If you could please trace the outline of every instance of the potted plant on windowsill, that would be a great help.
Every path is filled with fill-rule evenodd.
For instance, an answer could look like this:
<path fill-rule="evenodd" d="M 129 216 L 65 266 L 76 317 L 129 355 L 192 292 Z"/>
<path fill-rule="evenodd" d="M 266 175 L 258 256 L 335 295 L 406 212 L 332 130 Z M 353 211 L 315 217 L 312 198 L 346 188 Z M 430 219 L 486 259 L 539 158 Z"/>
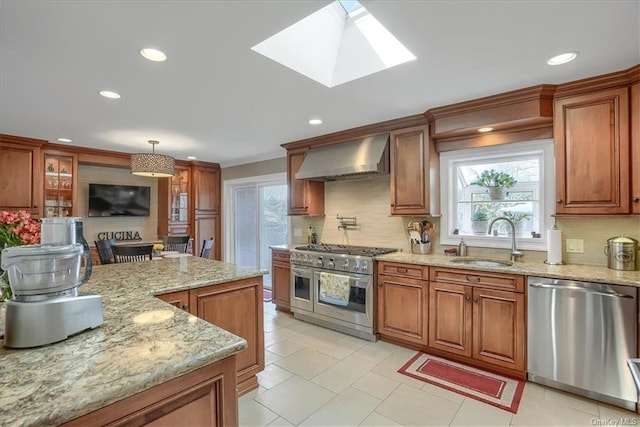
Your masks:
<path fill-rule="evenodd" d="M 522 212 L 504 211 L 503 216 L 509 219 L 514 223 L 515 227 L 516 235 L 521 235 L 522 231 L 523 222 L 531 218 L 531 213 L 527 212 Z M 510 228 L 507 233 L 510 234 Z"/>
<path fill-rule="evenodd" d="M 484 234 L 487 232 L 489 216 L 486 207 L 481 205 L 474 206 L 471 218 L 471 229 L 474 234 Z"/>
<path fill-rule="evenodd" d="M 499 172 L 494 169 L 482 171 L 476 180 L 469 184 L 485 187 L 488 189 L 489 198 L 492 200 L 502 200 L 504 197 L 504 189 L 513 187 L 517 182 L 515 178 L 506 172 Z"/>

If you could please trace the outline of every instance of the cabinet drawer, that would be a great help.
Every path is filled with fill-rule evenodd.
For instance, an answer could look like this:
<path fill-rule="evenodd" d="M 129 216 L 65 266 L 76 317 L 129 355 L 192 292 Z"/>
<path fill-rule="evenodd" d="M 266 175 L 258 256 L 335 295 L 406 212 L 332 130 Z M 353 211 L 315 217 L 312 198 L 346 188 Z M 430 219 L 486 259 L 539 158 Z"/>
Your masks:
<path fill-rule="evenodd" d="M 414 278 L 427 280 L 429 276 L 429 267 L 420 265 L 399 263 L 380 261 L 378 264 L 378 274 L 382 274 Z"/>
<path fill-rule="evenodd" d="M 278 250 L 273 249 L 275 250 L 272 250 L 272 261 L 284 262 L 288 263 L 289 261 L 290 255 L 288 251 Z"/>
<path fill-rule="evenodd" d="M 430 280 L 441 282 L 467 285 L 472 286 L 514 290 L 518 292 L 524 292 L 524 276 L 508 274 L 488 272 L 472 270 L 452 269 L 432 267 L 431 269 Z"/>
<path fill-rule="evenodd" d="M 188 230 L 189 226 L 187 223 L 170 223 L 168 227 L 168 235 L 174 236 L 175 235 L 187 235 L 189 234 Z"/>

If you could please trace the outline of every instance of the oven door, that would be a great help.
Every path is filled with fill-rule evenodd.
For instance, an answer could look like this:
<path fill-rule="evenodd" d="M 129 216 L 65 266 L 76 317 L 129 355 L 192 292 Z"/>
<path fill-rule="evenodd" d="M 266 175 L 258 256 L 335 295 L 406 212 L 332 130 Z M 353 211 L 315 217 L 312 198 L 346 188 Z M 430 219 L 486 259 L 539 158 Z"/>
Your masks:
<path fill-rule="evenodd" d="M 292 309 L 295 308 L 312 312 L 313 310 L 313 289 L 312 285 L 313 277 L 313 268 L 310 267 L 291 265 L 291 300 L 290 302 Z"/>
<path fill-rule="evenodd" d="M 341 273 L 314 269 L 314 288 L 315 294 L 314 305 L 314 311 L 322 315 L 369 328 L 373 328 L 373 276 L 350 273 Z M 335 297 L 348 282 L 348 298 L 346 288 L 341 296 Z"/>

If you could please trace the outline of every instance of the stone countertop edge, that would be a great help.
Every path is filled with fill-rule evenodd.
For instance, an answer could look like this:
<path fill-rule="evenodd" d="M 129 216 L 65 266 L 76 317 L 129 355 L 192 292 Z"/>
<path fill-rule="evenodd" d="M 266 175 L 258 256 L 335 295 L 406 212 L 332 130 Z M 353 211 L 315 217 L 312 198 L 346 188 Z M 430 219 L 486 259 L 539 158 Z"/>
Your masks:
<path fill-rule="evenodd" d="M 457 264 L 451 260 L 462 258 L 456 256 L 434 255 L 422 255 L 403 252 L 397 252 L 374 257 L 378 261 L 398 262 L 421 265 L 469 270 L 525 275 L 590 282 L 613 284 L 640 287 L 640 271 L 623 271 L 610 269 L 606 267 L 577 264 L 550 265 L 539 262 L 516 262 L 513 266 L 501 267 L 488 267 Z M 505 259 L 478 257 L 482 259 L 494 259 L 500 261 L 509 261 Z M 476 257 L 469 256 L 465 258 L 472 259 Z"/>
<path fill-rule="evenodd" d="M 36 348 L 20 349 L 0 348 L 0 418 L 2 425 L 27 426 L 60 424 L 235 354 L 247 347 L 246 340 L 158 299 L 154 295 L 262 276 L 264 271 L 193 257 L 153 261 L 95 266 L 90 280 L 80 287 L 80 291 L 102 295 L 104 323 L 98 328 L 80 333 L 62 342 Z M 0 329 L 4 330 L 5 304 L 0 302 Z"/>

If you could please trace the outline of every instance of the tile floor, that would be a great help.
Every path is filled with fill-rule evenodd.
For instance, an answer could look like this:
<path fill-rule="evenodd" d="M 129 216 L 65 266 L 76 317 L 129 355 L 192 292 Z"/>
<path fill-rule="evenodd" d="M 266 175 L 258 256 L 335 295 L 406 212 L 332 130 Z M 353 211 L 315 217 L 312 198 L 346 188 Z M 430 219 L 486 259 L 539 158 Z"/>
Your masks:
<path fill-rule="evenodd" d="M 400 425 L 411 426 L 433 425 L 468 426 L 488 425 L 493 426 L 570 426 L 639 425 L 640 417 L 628 411 L 531 383 L 526 384 L 517 415 L 400 374 L 396 372 L 416 351 L 380 341 L 373 343 L 296 320 L 290 315 L 276 311 L 273 303 L 265 303 L 265 370 L 258 375 L 260 387 L 239 399 L 239 418 L 241 426 L 396 426 Z"/>

